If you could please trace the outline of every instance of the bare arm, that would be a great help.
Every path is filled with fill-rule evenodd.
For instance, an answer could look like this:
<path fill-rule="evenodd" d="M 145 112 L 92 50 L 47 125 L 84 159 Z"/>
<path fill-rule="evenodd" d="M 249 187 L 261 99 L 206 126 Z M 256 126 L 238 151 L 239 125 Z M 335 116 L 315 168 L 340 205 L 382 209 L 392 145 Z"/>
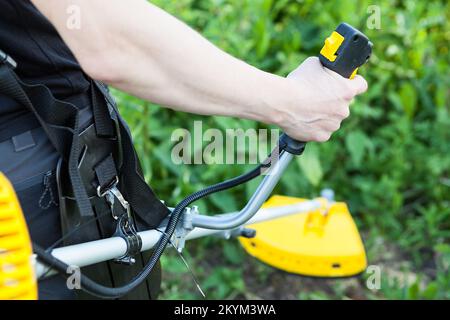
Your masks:
<path fill-rule="evenodd" d="M 261 71 L 233 57 L 217 48 L 196 32 L 172 16 L 144 0 L 31 0 L 41 12 L 53 23 L 80 63 L 85 72 L 94 78 L 137 96 L 182 111 L 210 115 L 222 115 L 246 118 L 279 125 L 289 134 L 297 139 L 323 141 L 328 139 L 333 131 L 338 129 L 341 121 L 348 115 L 348 106 L 352 97 L 366 90 L 366 82 L 360 77 L 355 80 L 348 80 L 323 69 L 317 59 L 309 59 L 287 79 Z M 80 11 L 80 29 L 67 27 L 69 15 L 66 8 L 76 5 Z"/>

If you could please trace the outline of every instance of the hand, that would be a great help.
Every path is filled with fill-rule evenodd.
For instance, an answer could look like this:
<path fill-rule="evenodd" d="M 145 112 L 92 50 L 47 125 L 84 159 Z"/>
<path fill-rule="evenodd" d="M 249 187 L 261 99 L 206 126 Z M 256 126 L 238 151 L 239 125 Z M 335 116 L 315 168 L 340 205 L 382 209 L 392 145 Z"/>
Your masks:
<path fill-rule="evenodd" d="M 289 136 L 300 141 L 314 141 L 323 142 L 329 140 L 333 132 L 337 131 L 340 127 L 342 121 L 349 116 L 350 112 L 349 107 L 351 100 L 357 95 L 366 91 L 368 85 L 364 78 L 358 75 L 352 80 L 344 78 L 338 74 L 326 68 L 324 68 L 317 57 L 310 57 L 303 62 L 299 67 L 290 74 L 286 80 L 296 87 L 298 94 L 288 97 L 288 102 L 277 111 L 276 122 Z"/>

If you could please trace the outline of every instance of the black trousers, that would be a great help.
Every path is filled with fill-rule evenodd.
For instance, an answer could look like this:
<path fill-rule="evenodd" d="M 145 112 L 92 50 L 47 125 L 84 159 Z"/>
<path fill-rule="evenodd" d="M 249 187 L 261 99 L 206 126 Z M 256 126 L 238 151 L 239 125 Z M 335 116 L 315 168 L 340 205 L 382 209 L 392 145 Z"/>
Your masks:
<path fill-rule="evenodd" d="M 62 234 L 56 180 L 56 168 L 59 156 L 42 128 L 37 128 L 20 134 L 5 141 L 0 141 L 0 169 L 12 182 L 22 207 L 31 237 L 33 242 L 46 249 L 62 238 Z M 95 298 L 69 289 L 66 285 L 66 279 L 60 275 L 56 275 L 50 278 L 43 279 L 38 282 L 39 294 L 39 299 L 60 299 Z M 121 285 L 129 282 L 144 266 L 144 261 L 149 259 L 151 252 L 147 252 L 140 257 L 136 257 L 137 262 L 134 266 L 112 265 L 103 271 L 93 270 L 91 275 L 86 268 L 82 271 L 97 280 L 105 276 L 107 271 L 112 276 L 114 272 L 114 279 L 107 278 L 115 283 L 103 283 L 107 285 Z M 145 299 L 157 297 L 160 285 L 161 273 L 159 263 L 144 283 L 124 298 L 129 299 Z M 89 115 L 83 118 L 82 123 L 87 125 L 91 120 Z"/>
<path fill-rule="evenodd" d="M 55 170 L 58 156 L 41 127 L 26 132 L 0 143 L 0 171 L 4 172 L 15 188 L 26 220 L 32 241 L 44 248 L 48 248 L 62 237 L 55 176 Z M 76 299 L 75 292 L 67 288 L 65 277 L 57 275 L 38 281 L 39 299 Z"/>

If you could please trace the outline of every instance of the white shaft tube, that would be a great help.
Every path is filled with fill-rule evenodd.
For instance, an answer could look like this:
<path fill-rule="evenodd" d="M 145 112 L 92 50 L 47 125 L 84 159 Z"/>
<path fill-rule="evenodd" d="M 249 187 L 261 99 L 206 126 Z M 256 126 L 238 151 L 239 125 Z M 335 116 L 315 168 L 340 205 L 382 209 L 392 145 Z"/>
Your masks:
<path fill-rule="evenodd" d="M 55 249 L 51 252 L 53 256 L 72 266 L 83 267 L 123 256 L 127 250 L 126 241 L 119 237 L 110 238 L 73 245 Z M 280 217 L 302 212 L 306 212 L 320 208 L 321 206 L 320 202 L 315 200 L 311 200 L 292 205 L 261 209 L 245 224 L 247 225 L 259 222 L 271 220 Z M 152 248 L 158 241 L 161 236 L 161 232 L 154 230 L 150 230 L 137 233 L 142 237 L 142 251 L 146 251 Z M 195 228 L 187 235 L 186 240 L 190 240 L 223 232 L 223 230 L 215 230 L 200 228 Z M 54 273 L 48 271 L 48 267 L 38 261 L 36 264 L 36 274 L 38 278 L 44 274 L 48 275 Z"/>

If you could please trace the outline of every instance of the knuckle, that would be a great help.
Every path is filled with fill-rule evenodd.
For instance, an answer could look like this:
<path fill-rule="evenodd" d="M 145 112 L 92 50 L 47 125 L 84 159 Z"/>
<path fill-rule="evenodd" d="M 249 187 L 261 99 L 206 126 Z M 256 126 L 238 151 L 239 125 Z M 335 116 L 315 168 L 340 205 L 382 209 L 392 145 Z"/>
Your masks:
<path fill-rule="evenodd" d="M 339 115 L 340 115 L 341 119 L 344 119 L 349 117 L 350 115 L 350 110 L 348 106 L 345 106 L 341 111 Z"/>
<path fill-rule="evenodd" d="M 307 60 L 304 60 L 310 63 L 315 63 L 319 61 L 318 57 L 311 56 L 305 59 Z"/>
<path fill-rule="evenodd" d="M 322 130 L 325 130 L 327 132 L 333 132 L 337 131 L 340 127 L 340 125 L 341 121 L 338 119 L 334 119 L 336 120 L 331 120 L 329 121 L 323 126 Z"/>
<path fill-rule="evenodd" d="M 326 133 L 323 135 L 323 139 L 322 141 L 324 142 L 329 141 L 331 137 L 331 133 Z"/>
<path fill-rule="evenodd" d="M 348 92 L 344 92 L 342 96 L 342 98 L 346 101 L 351 101 L 354 97 L 354 96 L 353 92 L 349 91 Z"/>
<path fill-rule="evenodd" d="M 353 81 L 357 81 L 360 85 L 359 84 L 360 90 L 360 92 L 364 92 L 367 91 L 368 87 L 368 83 L 366 79 L 363 77 L 359 75 L 357 75 L 353 80 Z"/>
<path fill-rule="evenodd" d="M 345 119 L 350 116 L 350 110 L 348 104 L 342 104 L 338 107 L 337 107 L 334 113 L 333 115 L 332 113 L 332 119 L 335 121 L 341 121 Z"/>
<path fill-rule="evenodd" d="M 345 85 L 342 92 L 342 97 L 343 99 L 348 101 L 353 99 L 355 95 L 356 94 L 354 89 L 351 85 L 347 83 L 346 87 Z"/>
<path fill-rule="evenodd" d="M 333 129 L 332 127 L 333 132 L 339 130 L 341 126 L 341 122 L 337 122 L 333 123 Z"/>
<path fill-rule="evenodd" d="M 315 137 L 314 141 L 319 142 L 325 142 L 329 140 L 331 136 L 331 133 L 325 132 L 319 132 L 321 133 L 317 133 Z"/>

